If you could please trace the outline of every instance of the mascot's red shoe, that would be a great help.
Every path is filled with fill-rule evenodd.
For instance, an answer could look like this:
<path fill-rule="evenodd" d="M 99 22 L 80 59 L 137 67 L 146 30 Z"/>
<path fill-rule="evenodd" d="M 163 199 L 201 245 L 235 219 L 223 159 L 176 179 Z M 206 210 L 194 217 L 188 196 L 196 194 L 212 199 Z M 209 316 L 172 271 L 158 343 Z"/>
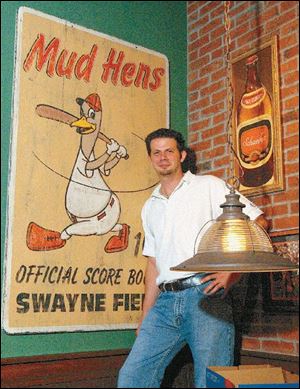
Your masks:
<path fill-rule="evenodd" d="M 128 247 L 129 236 L 129 232 L 130 228 L 127 224 L 123 224 L 118 236 L 112 236 L 107 243 L 104 249 L 106 253 L 109 253 L 120 252 L 124 250 Z"/>
<path fill-rule="evenodd" d="M 62 248 L 66 244 L 66 240 L 61 239 L 61 234 L 58 232 L 46 229 L 40 226 L 33 222 L 28 225 L 27 231 L 26 242 L 27 246 L 30 250 L 37 251 L 45 251 L 57 249 Z"/>

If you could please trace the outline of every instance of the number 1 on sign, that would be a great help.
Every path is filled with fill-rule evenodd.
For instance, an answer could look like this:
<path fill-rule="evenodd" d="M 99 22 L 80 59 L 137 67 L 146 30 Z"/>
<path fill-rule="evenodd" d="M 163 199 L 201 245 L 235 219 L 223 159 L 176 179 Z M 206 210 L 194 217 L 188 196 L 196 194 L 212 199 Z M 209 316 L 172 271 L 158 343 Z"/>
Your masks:
<path fill-rule="evenodd" d="M 137 233 L 134 239 L 136 239 L 136 243 L 134 252 L 134 256 L 138 256 L 139 251 L 142 237 L 142 233 L 141 232 Z M 142 248 L 144 244 L 144 238 L 143 241 Z"/>

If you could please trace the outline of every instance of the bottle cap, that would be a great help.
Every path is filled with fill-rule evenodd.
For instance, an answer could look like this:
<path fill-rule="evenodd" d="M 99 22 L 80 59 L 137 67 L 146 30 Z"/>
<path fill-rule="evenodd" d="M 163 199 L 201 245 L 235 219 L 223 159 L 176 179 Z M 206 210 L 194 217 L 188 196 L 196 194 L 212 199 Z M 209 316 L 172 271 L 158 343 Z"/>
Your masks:
<path fill-rule="evenodd" d="M 254 55 L 250 56 L 248 59 L 247 57 L 246 64 L 247 65 L 249 65 L 254 63 L 258 61 L 258 57 L 257 55 Z"/>

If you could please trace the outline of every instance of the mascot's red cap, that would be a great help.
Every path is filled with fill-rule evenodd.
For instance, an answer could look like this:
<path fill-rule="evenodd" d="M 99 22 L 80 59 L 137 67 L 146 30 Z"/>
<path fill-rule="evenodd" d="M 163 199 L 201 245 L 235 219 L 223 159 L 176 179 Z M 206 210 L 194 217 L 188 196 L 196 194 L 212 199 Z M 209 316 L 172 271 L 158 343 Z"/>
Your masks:
<path fill-rule="evenodd" d="M 93 109 L 97 112 L 102 111 L 102 107 L 100 98 L 98 94 L 94 93 L 92 93 L 85 98 L 87 99 L 77 98 L 76 101 L 79 105 L 82 105 L 84 101 Z"/>

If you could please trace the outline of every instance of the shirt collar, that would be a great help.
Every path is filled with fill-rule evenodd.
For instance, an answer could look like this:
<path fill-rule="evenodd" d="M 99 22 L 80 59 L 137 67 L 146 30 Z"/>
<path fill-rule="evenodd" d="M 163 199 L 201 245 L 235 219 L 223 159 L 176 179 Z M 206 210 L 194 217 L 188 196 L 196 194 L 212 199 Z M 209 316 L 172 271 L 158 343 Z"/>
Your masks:
<path fill-rule="evenodd" d="M 195 175 L 189 171 L 187 171 L 183 176 L 182 178 L 174 190 L 173 193 L 186 183 L 187 184 L 189 184 L 194 179 Z M 151 197 L 155 197 L 165 199 L 165 198 L 160 192 L 161 184 L 159 184 L 154 190 L 151 195 Z"/>
<path fill-rule="evenodd" d="M 184 181 L 188 183 L 189 183 L 194 179 L 195 175 L 188 170 L 184 175 L 182 179 Z"/>

